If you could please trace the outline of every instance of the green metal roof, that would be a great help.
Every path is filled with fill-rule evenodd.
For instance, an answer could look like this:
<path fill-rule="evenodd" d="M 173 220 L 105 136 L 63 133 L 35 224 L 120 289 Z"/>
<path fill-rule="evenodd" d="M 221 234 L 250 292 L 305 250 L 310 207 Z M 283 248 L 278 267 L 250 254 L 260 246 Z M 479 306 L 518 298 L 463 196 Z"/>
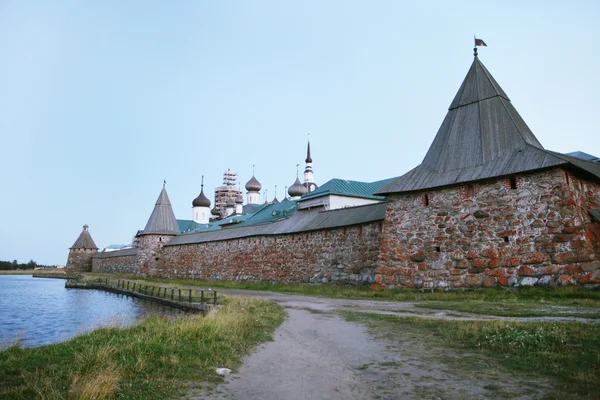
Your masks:
<path fill-rule="evenodd" d="M 338 195 L 350 197 L 354 197 L 380 200 L 384 200 L 385 196 L 378 196 L 373 194 L 396 178 L 391 178 L 374 182 L 363 182 L 334 178 L 324 184 L 314 191 L 303 196 L 302 195 L 301 202 L 302 201 L 328 195 Z"/>
<path fill-rule="evenodd" d="M 253 225 L 273 222 L 294 215 L 297 210 L 297 201 L 284 201 L 274 204 L 268 204 L 250 217 L 242 224 L 246 225 Z"/>

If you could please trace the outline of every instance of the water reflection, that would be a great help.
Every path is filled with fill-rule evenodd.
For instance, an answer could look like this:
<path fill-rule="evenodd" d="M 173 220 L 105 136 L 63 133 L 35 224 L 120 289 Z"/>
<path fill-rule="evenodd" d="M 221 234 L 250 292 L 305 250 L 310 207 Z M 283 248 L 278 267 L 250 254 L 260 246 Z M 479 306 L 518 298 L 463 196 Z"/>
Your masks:
<path fill-rule="evenodd" d="M 155 314 L 171 316 L 184 315 L 182 311 L 163 305 L 144 300 L 98 290 L 64 289 L 65 280 L 60 279 L 34 278 L 28 275 L 0 275 L 0 345 L 11 344 L 20 338 L 23 346 L 32 347 L 60 342 L 102 326 L 118 325 L 123 326 L 130 326 L 146 316 Z"/>

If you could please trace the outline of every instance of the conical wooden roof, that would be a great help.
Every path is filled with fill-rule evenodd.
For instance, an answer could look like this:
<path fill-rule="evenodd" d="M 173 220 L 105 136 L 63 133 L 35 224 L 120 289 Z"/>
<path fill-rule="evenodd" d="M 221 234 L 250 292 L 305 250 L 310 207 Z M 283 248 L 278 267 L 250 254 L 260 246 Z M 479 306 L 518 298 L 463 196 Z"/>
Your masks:
<path fill-rule="evenodd" d="M 141 235 L 157 234 L 178 235 L 180 231 L 168 196 L 165 188 L 163 186 L 152 213 Z"/>
<path fill-rule="evenodd" d="M 71 248 L 72 249 L 98 249 L 90 234 L 88 230 L 88 226 L 87 224 L 83 226 L 83 230 Z"/>
<path fill-rule="evenodd" d="M 461 85 L 435 138 L 424 159 L 422 164 L 382 188 L 377 194 L 384 194 L 422 190 L 496 177 L 504 176 L 567 164 L 585 170 L 600 178 L 600 168 L 593 163 L 584 161 L 573 162 L 573 158 L 557 153 L 545 150 L 513 106 L 506 94 L 479 59 L 475 57 L 466 77 Z"/>

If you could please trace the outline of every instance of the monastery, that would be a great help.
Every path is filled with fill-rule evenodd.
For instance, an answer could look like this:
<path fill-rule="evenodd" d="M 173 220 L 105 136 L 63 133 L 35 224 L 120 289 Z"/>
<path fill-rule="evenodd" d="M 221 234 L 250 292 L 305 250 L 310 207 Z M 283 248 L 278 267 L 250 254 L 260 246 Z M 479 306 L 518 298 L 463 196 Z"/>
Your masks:
<path fill-rule="evenodd" d="M 213 209 L 202 187 L 199 196 L 192 201 L 193 219 L 176 220 L 164 185 L 146 225 L 130 248 L 99 252 L 86 226 L 70 250 L 67 268 L 72 271 L 116 272 L 158 277 L 219 280 L 305 282 L 368 284 L 375 288 L 445 288 L 551 285 L 573 285 L 596 286 L 600 281 L 600 160 L 582 153 L 562 154 L 544 149 L 511 103 L 509 98 L 479 59 L 476 48 L 474 60 L 421 164 L 399 177 L 370 183 L 333 179 L 320 186 L 315 185 L 309 142 L 303 183 L 297 178 L 282 201 L 260 202 L 261 184 L 254 175 L 245 185 L 247 196 L 245 205 L 235 172 L 225 171 L 223 185 L 216 189 Z"/>

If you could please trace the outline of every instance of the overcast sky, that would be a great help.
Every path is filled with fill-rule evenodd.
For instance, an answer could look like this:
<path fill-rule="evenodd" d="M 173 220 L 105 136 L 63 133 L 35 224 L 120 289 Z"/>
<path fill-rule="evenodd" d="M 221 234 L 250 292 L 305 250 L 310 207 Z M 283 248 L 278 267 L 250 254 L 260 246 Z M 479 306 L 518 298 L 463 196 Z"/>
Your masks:
<path fill-rule="evenodd" d="M 316 183 L 321 184 L 332 178 L 373 181 L 401 175 L 421 162 L 473 60 L 474 33 L 489 45 L 479 50 L 480 59 L 497 80 L 544 147 L 561 152 L 581 150 L 600 156 L 600 95 L 600 1 L 470 1 L 466 2 L 340 1 L 50 1 L 0 0 L 0 112 L 2 191 L 0 198 L 0 260 L 36 261 L 43 264 L 65 264 L 69 249 L 86 223 L 98 247 L 130 242 L 137 229 L 143 229 L 165 180 L 177 219 L 191 219 L 191 202 L 198 194 L 203 173 L 208 197 L 214 202 L 213 192 L 228 168 L 239 173 L 242 187 L 251 176 L 256 163 L 256 175 L 272 200 L 275 184 L 281 200 L 284 187 L 295 181 L 297 162 L 303 167 L 309 131 Z"/>

